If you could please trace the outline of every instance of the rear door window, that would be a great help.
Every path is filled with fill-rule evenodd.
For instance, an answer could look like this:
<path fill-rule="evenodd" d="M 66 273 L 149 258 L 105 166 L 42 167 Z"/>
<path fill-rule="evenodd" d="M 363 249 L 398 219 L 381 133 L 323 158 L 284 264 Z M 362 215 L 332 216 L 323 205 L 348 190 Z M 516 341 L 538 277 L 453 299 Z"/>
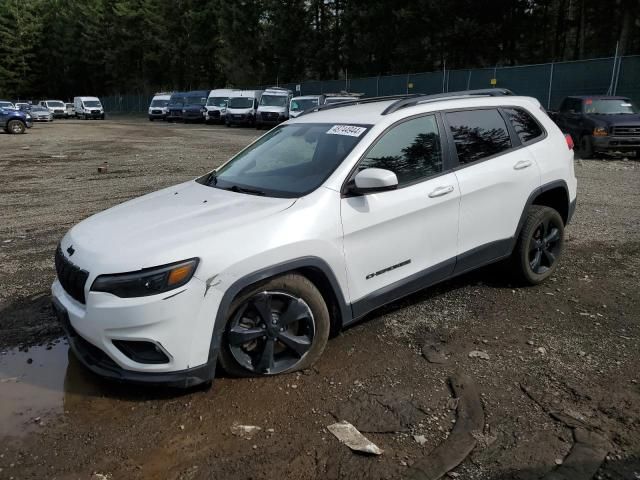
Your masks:
<path fill-rule="evenodd" d="M 535 119 L 525 110 L 518 108 L 504 108 L 503 110 L 507 115 L 513 126 L 515 131 L 523 144 L 529 142 L 542 136 L 543 134 L 543 130 Z"/>
<path fill-rule="evenodd" d="M 497 109 L 479 109 L 477 110 L 459 111 L 446 113 L 446 119 L 452 134 L 455 143 L 459 164 L 466 165 L 499 154 L 510 149 L 512 145 L 505 121 Z"/>

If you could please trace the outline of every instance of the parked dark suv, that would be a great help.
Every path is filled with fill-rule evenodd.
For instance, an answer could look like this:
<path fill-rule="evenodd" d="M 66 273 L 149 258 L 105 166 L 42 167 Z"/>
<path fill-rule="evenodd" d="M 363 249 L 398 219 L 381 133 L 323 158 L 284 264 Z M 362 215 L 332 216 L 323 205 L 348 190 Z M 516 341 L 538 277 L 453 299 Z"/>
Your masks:
<path fill-rule="evenodd" d="M 597 153 L 625 152 L 640 151 L 640 112 L 628 97 L 614 96 L 571 96 L 564 99 L 558 112 L 551 115 L 562 131 L 571 135 L 583 158 L 591 158 Z"/>

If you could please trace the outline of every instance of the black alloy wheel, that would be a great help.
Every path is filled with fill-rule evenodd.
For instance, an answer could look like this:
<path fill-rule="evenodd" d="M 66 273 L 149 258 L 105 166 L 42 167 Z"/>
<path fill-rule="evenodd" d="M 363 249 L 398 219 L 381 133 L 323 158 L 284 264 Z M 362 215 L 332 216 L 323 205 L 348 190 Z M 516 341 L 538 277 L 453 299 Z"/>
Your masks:
<path fill-rule="evenodd" d="M 538 275 L 545 273 L 554 266 L 561 251 L 561 237 L 560 230 L 562 227 L 555 224 L 553 218 L 544 218 L 534 231 L 529 247 L 529 262 L 531 270 Z"/>
<path fill-rule="evenodd" d="M 241 377 L 273 375 L 291 372 L 308 368 L 320 358 L 328 340 L 331 322 L 325 299 L 317 288 L 308 278 L 297 273 L 290 273 L 266 280 L 249 288 L 231 303 L 220 350 L 220 365 L 230 375 Z"/>
<path fill-rule="evenodd" d="M 532 205 L 529 210 L 511 258 L 515 272 L 519 278 L 527 284 L 536 285 L 541 283 L 552 275 L 558 266 L 558 261 L 563 251 L 564 231 L 564 221 L 558 212 L 554 209 L 546 206 Z"/>
<path fill-rule="evenodd" d="M 230 351 L 236 362 L 247 370 L 259 374 L 276 374 L 289 370 L 299 363 L 311 347 L 315 333 L 315 320 L 309 305 L 302 299 L 285 292 L 265 291 L 257 294 L 247 300 L 235 314 L 229 325 L 227 339 Z"/>

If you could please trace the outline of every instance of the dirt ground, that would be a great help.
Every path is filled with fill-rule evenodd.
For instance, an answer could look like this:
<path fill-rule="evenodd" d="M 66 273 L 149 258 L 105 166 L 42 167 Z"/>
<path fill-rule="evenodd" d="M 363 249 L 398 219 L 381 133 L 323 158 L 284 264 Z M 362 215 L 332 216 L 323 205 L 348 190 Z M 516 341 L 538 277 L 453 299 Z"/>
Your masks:
<path fill-rule="evenodd" d="M 416 464 L 449 436 L 457 417 L 447 378 L 459 372 L 470 376 L 479 389 L 486 422 L 471 454 L 448 476 L 463 479 L 538 479 L 560 467 L 573 447 L 576 423 L 606 439 L 607 456 L 595 478 L 640 479 L 640 162 L 630 160 L 575 160 L 580 194 L 560 268 L 548 284 L 532 288 L 514 287 L 500 266 L 489 267 L 408 297 L 370 315 L 366 320 L 331 339 L 321 361 L 309 371 L 266 379 L 217 378 L 212 387 L 186 392 L 142 388 L 105 382 L 84 370 L 69 353 L 49 306 L 55 246 L 66 230 L 85 217 L 130 198 L 192 178 L 219 164 L 256 136 L 256 130 L 118 119 L 101 122 L 61 121 L 36 126 L 23 136 L 0 135 L 0 420 L 0 478 L 225 479 L 368 479 L 405 478 Z M 339 419 L 350 421 L 385 452 L 379 458 L 354 454 L 325 428 Z M 260 426 L 254 435 L 234 435 L 233 424 Z M 440 353 L 432 364 L 421 353 L 424 346 Z M 487 358 L 469 357 L 470 351 L 483 351 Z M 105 161 L 109 169 L 105 175 L 96 171 Z M 423 445 L 413 435 L 424 435 Z"/>

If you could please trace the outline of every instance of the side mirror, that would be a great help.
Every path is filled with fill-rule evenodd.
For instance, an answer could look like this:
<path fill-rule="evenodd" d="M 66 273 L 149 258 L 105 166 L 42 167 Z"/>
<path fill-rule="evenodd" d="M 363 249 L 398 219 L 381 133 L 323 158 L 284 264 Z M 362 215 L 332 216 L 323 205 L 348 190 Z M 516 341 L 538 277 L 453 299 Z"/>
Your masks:
<path fill-rule="evenodd" d="M 390 170 L 375 168 L 368 168 L 361 171 L 355 176 L 354 185 L 351 189 L 352 193 L 365 194 L 387 191 L 396 189 L 398 185 L 398 180 L 396 174 Z"/>

